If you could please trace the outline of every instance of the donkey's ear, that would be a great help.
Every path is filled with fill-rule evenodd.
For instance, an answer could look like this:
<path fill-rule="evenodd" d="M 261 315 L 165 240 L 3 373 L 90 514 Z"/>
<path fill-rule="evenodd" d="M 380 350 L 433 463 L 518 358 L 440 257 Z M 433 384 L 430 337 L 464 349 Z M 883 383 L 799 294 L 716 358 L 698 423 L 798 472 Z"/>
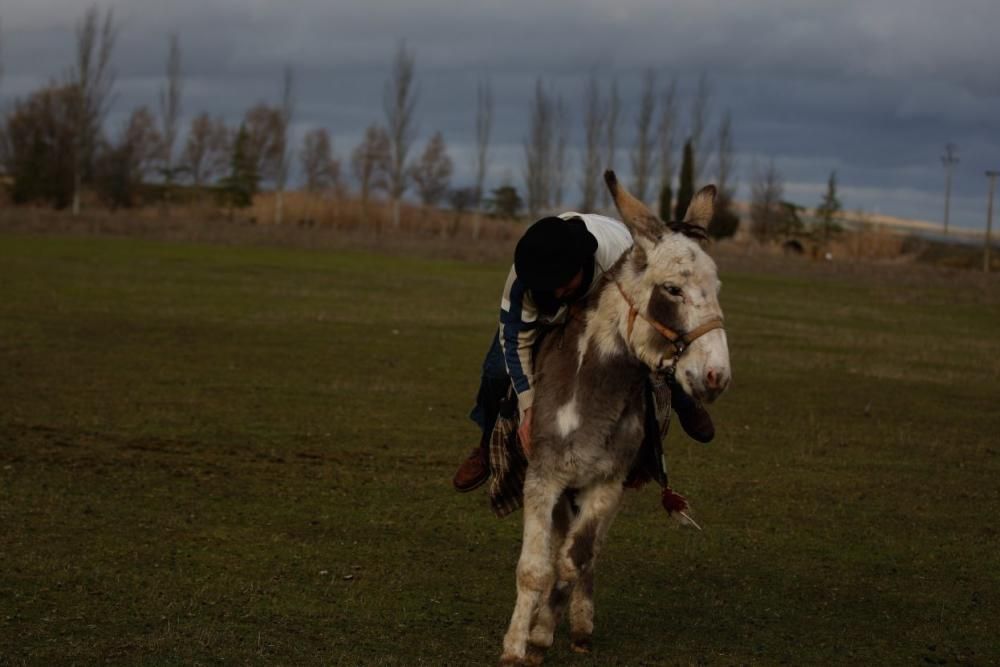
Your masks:
<path fill-rule="evenodd" d="M 634 239 L 638 241 L 640 238 L 654 242 L 659 240 L 664 229 L 664 224 L 640 201 L 633 196 L 619 183 L 615 174 L 611 169 L 604 172 L 604 178 L 611 195 L 623 221 L 630 231 Z"/>
<path fill-rule="evenodd" d="M 714 215 L 715 205 L 715 201 L 717 190 L 714 185 L 707 185 L 698 191 L 692 199 L 688 207 L 684 220 L 685 223 L 696 225 L 702 228 L 706 228 Z"/>

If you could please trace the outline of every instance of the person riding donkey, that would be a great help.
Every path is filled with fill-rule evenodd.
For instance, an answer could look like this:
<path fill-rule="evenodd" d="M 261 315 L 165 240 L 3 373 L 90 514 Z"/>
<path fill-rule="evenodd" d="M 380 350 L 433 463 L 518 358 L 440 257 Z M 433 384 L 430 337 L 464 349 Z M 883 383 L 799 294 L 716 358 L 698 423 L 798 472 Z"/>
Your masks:
<path fill-rule="evenodd" d="M 460 466 L 452 482 L 457 491 L 466 492 L 478 488 L 490 477 L 489 454 L 490 437 L 503 402 L 512 384 L 516 396 L 520 419 L 518 438 L 526 454 L 530 457 L 532 409 L 534 395 L 533 350 L 541 334 L 566 322 L 573 314 L 575 305 L 588 296 L 604 272 L 611 268 L 632 245 L 632 237 L 621 222 L 603 215 L 568 212 L 556 217 L 542 218 L 529 227 L 516 246 L 514 261 L 503 290 L 499 326 L 483 363 L 480 388 L 470 418 L 483 430 L 480 443 Z M 710 416 L 700 403 L 685 393 L 677 383 L 670 382 L 670 403 L 687 435 L 701 442 L 710 442 L 714 436 L 714 427 Z"/>

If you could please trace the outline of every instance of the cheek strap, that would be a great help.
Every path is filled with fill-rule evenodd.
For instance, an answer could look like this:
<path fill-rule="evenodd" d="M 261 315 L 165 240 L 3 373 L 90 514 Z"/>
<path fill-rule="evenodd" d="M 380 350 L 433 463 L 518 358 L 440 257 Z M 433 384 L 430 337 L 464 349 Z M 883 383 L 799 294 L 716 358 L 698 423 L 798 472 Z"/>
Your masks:
<path fill-rule="evenodd" d="M 678 357 L 693 341 L 714 329 L 724 329 L 723 319 L 717 317 L 710 319 L 688 332 L 681 334 L 661 323 L 648 317 L 639 311 L 634 302 L 624 290 L 619 281 L 614 281 L 619 292 L 630 308 L 627 319 L 627 340 L 631 339 L 633 329 L 637 317 L 642 317 L 649 325 L 674 346 Z"/>

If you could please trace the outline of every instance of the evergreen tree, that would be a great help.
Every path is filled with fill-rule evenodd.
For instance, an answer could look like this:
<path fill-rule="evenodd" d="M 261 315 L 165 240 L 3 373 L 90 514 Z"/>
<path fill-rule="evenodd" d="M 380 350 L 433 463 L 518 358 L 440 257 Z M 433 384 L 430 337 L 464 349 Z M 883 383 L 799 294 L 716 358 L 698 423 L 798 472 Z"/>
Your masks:
<path fill-rule="evenodd" d="M 731 210 L 728 200 L 723 200 L 717 204 L 712 218 L 707 227 L 707 231 L 710 236 L 716 240 L 734 236 L 740 224 L 740 218 Z"/>
<path fill-rule="evenodd" d="M 835 170 L 830 173 L 827 190 L 815 212 L 819 229 L 825 240 L 829 240 L 830 236 L 834 233 L 841 231 L 840 225 L 836 222 L 835 217 L 842 209 L 842 205 L 837 195 L 836 171 Z"/>
<path fill-rule="evenodd" d="M 258 188 L 259 178 L 248 145 L 250 138 L 245 125 L 241 124 L 234 142 L 230 163 L 230 173 L 222 182 L 227 201 L 232 206 L 241 208 L 250 206 Z"/>
<path fill-rule="evenodd" d="M 516 219 L 524 203 L 517 190 L 514 186 L 508 184 L 500 186 L 492 191 L 492 197 L 487 199 L 485 203 L 488 211 L 495 217 L 506 219 Z"/>
<path fill-rule="evenodd" d="M 659 200 L 659 215 L 662 221 L 668 222 L 672 220 L 671 213 L 672 195 L 673 197 L 672 189 L 670 184 L 664 184 L 660 191 Z"/>
<path fill-rule="evenodd" d="M 683 220 L 694 194 L 694 166 L 693 149 L 690 137 L 684 144 L 679 186 L 675 211 L 675 220 Z"/>

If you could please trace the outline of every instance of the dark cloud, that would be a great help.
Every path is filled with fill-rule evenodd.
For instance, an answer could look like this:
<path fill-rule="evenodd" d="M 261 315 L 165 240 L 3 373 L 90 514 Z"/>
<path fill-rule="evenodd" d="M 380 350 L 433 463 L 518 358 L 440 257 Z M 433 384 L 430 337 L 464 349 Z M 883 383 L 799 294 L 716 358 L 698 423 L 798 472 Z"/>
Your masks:
<path fill-rule="evenodd" d="M 636 99 L 640 72 L 652 67 L 663 81 L 676 75 L 685 98 L 702 71 L 712 78 L 715 110 L 733 111 L 742 184 L 748 184 L 752 163 L 774 158 L 789 182 L 788 193 L 811 205 L 831 169 L 837 169 L 848 206 L 934 219 L 940 216 L 940 152 L 945 141 L 958 143 L 962 160 L 956 173 L 956 221 L 969 226 L 982 225 L 983 170 L 1000 164 L 1000 41 L 993 35 L 1000 22 L 1000 4 L 993 0 L 876 0 L 829 3 L 776 0 L 750 3 L 644 0 L 476 3 L 442 1 L 301 0 L 297 2 L 217 0 L 135 0 L 114 5 L 122 26 L 116 62 L 119 73 L 117 113 L 141 103 L 154 104 L 169 31 L 178 31 L 183 43 L 187 112 L 208 109 L 234 120 L 257 99 L 277 99 L 282 65 L 294 64 L 299 82 L 299 129 L 320 123 L 330 128 L 343 155 L 369 123 L 380 120 L 382 86 L 394 46 L 402 38 L 417 52 L 421 92 L 419 123 L 422 136 L 442 128 L 461 163 L 471 136 L 475 80 L 489 74 L 497 93 L 497 162 L 491 175 L 495 182 L 507 174 L 519 181 L 520 142 L 525 130 L 528 99 L 535 77 L 542 77 L 573 106 L 588 72 L 595 70 L 606 80 L 618 76 L 626 103 Z M 72 53 L 72 25 L 82 10 L 76 0 L 6 0 L 0 11 L 4 29 L 6 75 L 1 93 L 8 100 L 65 71 Z"/>

